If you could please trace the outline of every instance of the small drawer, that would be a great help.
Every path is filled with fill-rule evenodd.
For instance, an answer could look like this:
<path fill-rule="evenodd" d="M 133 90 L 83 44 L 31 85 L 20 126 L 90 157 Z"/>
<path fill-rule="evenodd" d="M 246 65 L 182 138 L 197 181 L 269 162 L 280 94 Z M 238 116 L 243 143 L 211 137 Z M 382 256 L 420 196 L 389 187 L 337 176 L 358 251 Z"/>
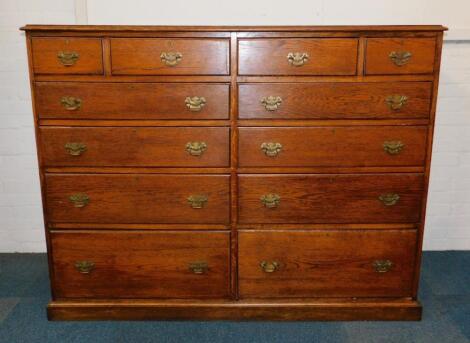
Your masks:
<path fill-rule="evenodd" d="M 135 167 L 229 167 L 229 128 L 219 127 L 108 127 L 41 127 L 39 136 L 42 152 L 42 161 L 45 166 L 56 166 Z"/>
<path fill-rule="evenodd" d="M 33 69 L 35 73 L 40 74 L 103 74 L 102 49 L 101 39 L 93 38 L 32 38 L 32 51 Z"/>
<path fill-rule="evenodd" d="M 427 126 L 355 126 L 348 127 L 278 128 L 249 128 L 243 127 L 239 129 L 239 166 L 244 167 L 354 167 L 387 166 L 424 166 L 426 148 Z"/>
<path fill-rule="evenodd" d="M 229 84 L 175 83 L 101 83 L 75 82 L 35 82 L 35 91 L 36 109 L 40 118 L 45 119 L 162 119 L 196 120 L 203 119 L 229 119 Z"/>
<path fill-rule="evenodd" d="M 229 296 L 230 265 L 229 248 L 229 233 L 221 232 L 165 232 L 135 231 L 119 232 L 111 231 L 93 231 L 79 232 L 75 231 L 50 233 L 54 277 L 53 286 L 57 298 L 185 298 L 224 298 Z"/>
<path fill-rule="evenodd" d="M 239 40 L 239 75 L 355 75 L 357 72 L 358 39 L 344 39 L 245 39 Z"/>
<path fill-rule="evenodd" d="M 432 89 L 432 82 L 385 82 L 355 83 L 351 82 L 333 83 L 273 83 L 239 84 L 239 119 L 392 119 L 429 118 Z"/>
<path fill-rule="evenodd" d="M 112 74 L 117 75 L 229 75 L 229 39 L 174 39 L 152 38 L 113 38 L 111 41 Z"/>
<path fill-rule="evenodd" d="M 410 222 L 414 223 L 420 221 L 421 204 L 423 195 L 424 179 L 422 174 L 304 174 L 278 175 L 273 174 L 263 175 L 239 175 L 239 223 L 254 223 L 368 223 L 403 223 Z"/>
<path fill-rule="evenodd" d="M 371 75 L 406 74 L 428 74 L 433 73 L 434 69 L 436 42 L 435 38 L 368 38 L 366 52 L 366 74 Z"/>
<path fill-rule="evenodd" d="M 180 175 L 158 174 L 46 174 L 45 181 L 46 186 L 45 193 L 47 204 L 47 214 L 50 222 L 72 223 L 135 223 L 150 224 L 154 223 L 173 224 L 185 223 L 192 224 L 226 224 L 229 220 L 229 197 L 230 191 L 228 175 Z"/>
<path fill-rule="evenodd" d="M 417 236 L 414 230 L 375 231 L 345 230 L 318 231 L 265 231 L 261 232 L 251 231 L 243 231 L 239 233 L 239 284 L 240 296 L 244 298 L 292 298 L 315 297 L 408 297 L 412 295 L 412 290 Z"/>

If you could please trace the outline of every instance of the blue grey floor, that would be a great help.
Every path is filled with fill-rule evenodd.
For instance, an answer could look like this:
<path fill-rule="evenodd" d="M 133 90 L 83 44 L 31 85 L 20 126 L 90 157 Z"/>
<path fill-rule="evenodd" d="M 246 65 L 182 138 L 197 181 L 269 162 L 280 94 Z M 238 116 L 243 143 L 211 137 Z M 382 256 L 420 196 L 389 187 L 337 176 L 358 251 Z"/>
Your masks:
<path fill-rule="evenodd" d="M 0 343 L 58 342 L 140 342 L 245 342 L 294 343 L 307 342 L 352 342 L 356 343 L 379 342 L 398 342 L 402 343 L 421 342 L 455 343 L 470 342 L 470 252 L 428 252 L 424 254 L 420 298 L 425 308 L 422 322 L 241 322 L 80 322 L 47 322 L 45 308 L 49 298 L 49 289 L 46 256 L 42 254 L 0 254 Z"/>

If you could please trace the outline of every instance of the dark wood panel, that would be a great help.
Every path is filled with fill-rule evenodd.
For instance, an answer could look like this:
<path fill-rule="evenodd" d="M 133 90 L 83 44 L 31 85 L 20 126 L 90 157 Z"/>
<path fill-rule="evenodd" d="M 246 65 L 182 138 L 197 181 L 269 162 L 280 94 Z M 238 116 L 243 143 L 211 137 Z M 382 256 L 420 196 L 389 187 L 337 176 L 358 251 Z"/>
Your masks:
<path fill-rule="evenodd" d="M 97 223 L 193 223 L 221 224 L 229 222 L 229 175 L 194 175 L 110 174 L 46 174 L 46 185 L 47 215 L 50 222 Z M 206 196 L 207 201 L 202 204 L 202 208 L 194 208 L 188 197 Z M 89 200 L 83 207 L 78 207 L 80 203 L 71 201 L 70 197 L 77 194 L 85 194 Z"/>
<path fill-rule="evenodd" d="M 245 39 L 239 40 L 238 46 L 239 64 L 238 69 L 240 75 L 356 75 L 358 39 L 342 39 L 338 38 L 332 39 L 277 39 Z M 289 61 L 288 54 L 292 54 L 291 61 Z"/>
<path fill-rule="evenodd" d="M 103 74 L 101 39 L 93 38 L 69 38 L 55 37 L 53 38 L 32 38 L 32 55 L 34 72 L 40 74 Z M 59 53 L 65 53 L 65 66 L 61 61 L 59 57 Z M 70 61 L 70 54 L 75 54 L 75 58 Z"/>
<path fill-rule="evenodd" d="M 112 75 L 229 75 L 229 39 L 190 39 L 134 38 L 111 38 Z M 161 53 L 179 53 L 181 57 L 177 64 L 169 66 L 161 57 Z"/>
<path fill-rule="evenodd" d="M 340 127 L 328 128 L 324 127 L 306 128 L 239 128 L 239 167 L 302 167 L 313 166 L 343 167 L 390 166 L 423 166 L 425 161 L 425 151 L 427 132 L 427 126 L 373 126 L 369 127 Z"/>
<path fill-rule="evenodd" d="M 142 232 L 89 231 L 85 232 L 55 232 L 51 234 L 55 280 L 54 285 L 57 297 L 90 298 L 143 298 L 152 297 L 185 298 L 204 297 L 219 298 L 228 296 L 230 274 L 229 273 L 229 233 L 215 232 Z M 75 264 L 86 261 L 91 269 L 87 274 L 87 269 L 79 271 Z"/>
<path fill-rule="evenodd" d="M 193 120 L 202 119 L 228 119 L 229 107 L 229 86 L 225 84 L 179 83 L 113 83 L 35 82 L 36 108 L 40 118 L 63 119 L 67 118 L 74 119 L 189 119 Z M 199 111 L 192 110 L 188 107 L 186 98 L 203 97 L 206 101 Z M 80 106 L 69 110 L 62 102 L 62 97 L 71 97 L 80 99 Z"/>
<path fill-rule="evenodd" d="M 293 175 L 253 174 L 239 176 L 239 223 L 395 223 L 416 222 L 420 220 L 420 212 L 424 183 L 422 174 L 336 174 L 325 175 L 299 174 Z M 271 207 L 264 205 L 261 198 L 272 194 L 279 195 L 279 204 Z M 394 205 L 386 205 L 378 198 L 389 194 L 397 194 L 399 198 Z"/>
<path fill-rule="evenodd" d="M 317 232 L 293 231 L 239 232 L 239 278 L 240 294 L 242 298 L 253 297 L 259 298 L 320 297 L 372 297 L 376 296 L 395 297 L 411 296 L 414 260 L 417 238 L 416 231 L 354 231 L 344 230 L 338 231 L 330 230 Z M 380 272 L 375 265 L 379 261 L 391 261 L 391 267 Z"/>
<path fill-rule="evenodd" d="M 244 119 L 380 119 L 394 119 L 429 118 L 432 82 L 380 82 L 368 83 L 364 82 L 352 83 L 273 83 L 239 84 L 239 118 Z M 408 97 L 400 107 L 393 110 L 387 103 L 387 97 L 396 95 Z M 263 98 L 272 96 L 282 98 L 277 108 L 269 111 L 262 102 Z"/>
<path fill-rule="evenodd" d="M 379 74 L 428 74 L 433 73 L 435 56 L 436 42 L 436 38 L 368 38 L 366 52 L 366 74 L 370 75 Z M 402 54 L 410 53 L 409 59 Z M 398 58 L 395 62 L 393 59 Z M 391 54 L 395 54 L 395 57 Z"/>
<path fill-rule="evenodd" d="M 263 299 L 231 301 L 216 301 L 208 299 L 204 301 L 164 300 L 157 301 L 150 300 L 110 300 L 106 301 L 86 300 L 58 300 L 51 302 L 48 306 L 48 320 L 175 320 L 256 320 L 297 321 L 314 320 L 319 321 L 334 320 L 338 321 L 365 320 L 378 320 L 385 321 L 400 320 L 417 321 L 421 319 L 422 307 L 418 301 L 407 299 L 338 299 L 334 301 L 327 301 L 327 299 L 306 299 L 309 301 L 287 301 L 279 299 L 273 300 Z"/>
<path fill-rule="evenodd" d="M 40 127 L 40 142 L 43 152 L 43 165 L 48 166 L 93 166 L 108 167 L 112 166 L 133 167 L 225 167 L 229 166 L 229 128 L 197 127 L 185 127 L 173 128 L 151 127 Z M 187 143 L 205 143 L 205 149 L 199 156 L 197 151 L 188 151 Z"/>

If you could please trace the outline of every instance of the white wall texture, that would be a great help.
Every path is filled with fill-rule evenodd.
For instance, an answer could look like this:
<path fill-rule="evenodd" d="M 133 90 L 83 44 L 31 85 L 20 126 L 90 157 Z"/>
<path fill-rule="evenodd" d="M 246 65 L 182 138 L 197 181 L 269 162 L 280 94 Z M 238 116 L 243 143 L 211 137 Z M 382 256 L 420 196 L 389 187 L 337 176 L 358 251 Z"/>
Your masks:
<path fill-rule="evenodd" d="M 297 1 L 294 7 L 291 2 L 267 0 L 254 1 L 248 0 L 229 1 L 215 0 L 181 1 L 145 0 L 124 1 L 116 0 L 0 0 L 0 7 L 0 142 L 0 252 L 40 252 L 45 250 L 41 204 L 37 166 L 24 34 L 17 29 L 26 23 L 61 24 L 87 23 L 92 24 L 123 24 L 278 25 L 377 24 L 445 24 L 451 29 L 444 44 L 433 159 L 424 248 L 430 250 L 470 250 L 470 24 L 468 18 L 470 3 L 466 0 L 397 0 L 393 2 L 384 2 L 373 0 L 307 0 Z"/>

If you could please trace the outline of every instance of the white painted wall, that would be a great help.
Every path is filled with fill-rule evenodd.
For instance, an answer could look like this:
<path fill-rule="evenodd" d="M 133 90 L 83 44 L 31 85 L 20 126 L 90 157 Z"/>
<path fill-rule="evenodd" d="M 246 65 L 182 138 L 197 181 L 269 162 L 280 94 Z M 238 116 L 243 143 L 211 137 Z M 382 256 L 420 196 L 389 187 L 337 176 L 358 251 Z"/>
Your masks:
<path fill-rule="evenodd" d="M 470 11 L 470 2 L 466 0 L 398 0 L 391 2 L 372 0 L 298 0 L 294 2 L 267 0 L 240 0 L 236 1 L 212 0 L 187 1 L 137 0 L 129 1 L 117 0 L 0 0 L 0 45 L 2 49 L 0 56 L 0 252 L 30 252 L 45 251 L 45 247 L 33 132 L 33 122 L 28 77 L 24 35 L 17 28 L 27 23 L 70 24 L 112 24 L 251 25 L 282 25 L 377 24 L 443 24 L 449 26 L 451 30 L 444 45 L 430 194 L 424 248 L 430 250 L 470 249 L 470 23 L 467 18 Z"/>

